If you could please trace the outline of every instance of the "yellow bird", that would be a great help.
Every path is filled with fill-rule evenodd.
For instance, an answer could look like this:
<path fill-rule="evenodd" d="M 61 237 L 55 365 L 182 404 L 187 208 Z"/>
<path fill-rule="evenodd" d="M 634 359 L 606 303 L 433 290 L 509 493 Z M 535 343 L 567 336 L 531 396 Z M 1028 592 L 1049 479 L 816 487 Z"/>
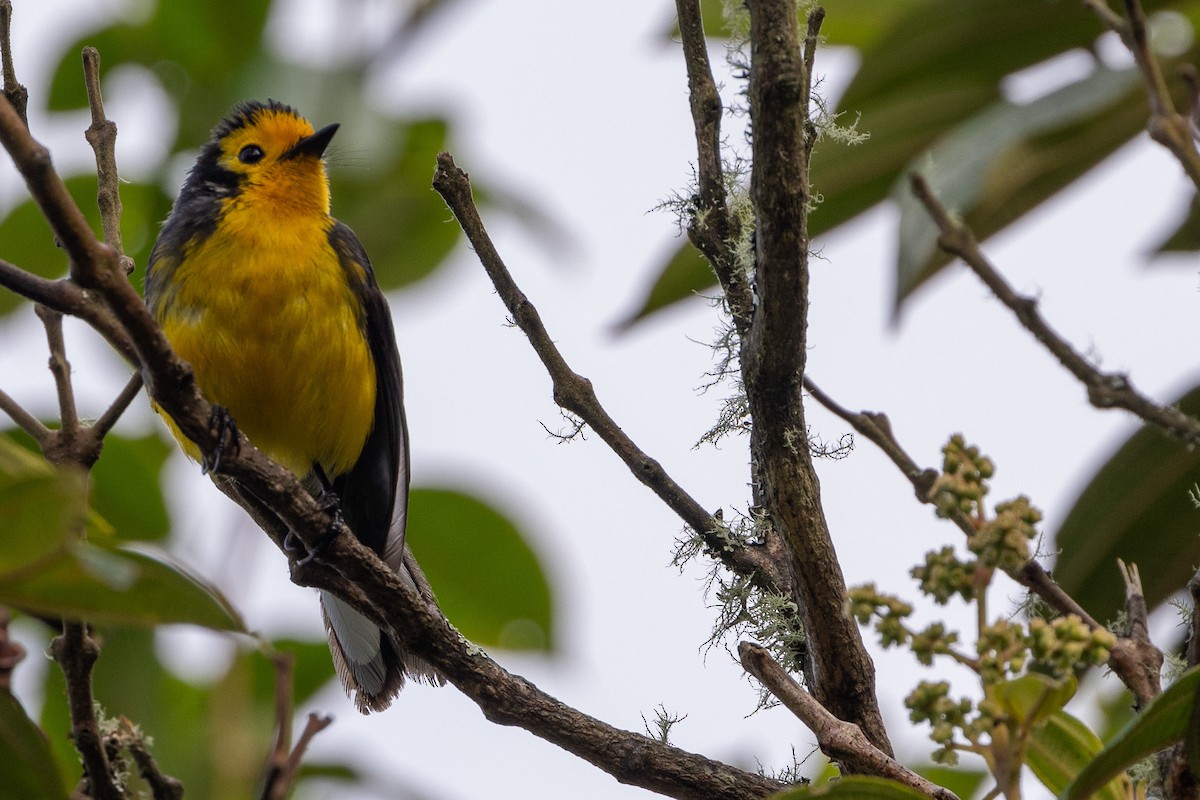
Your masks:
<path fill-rule="evenodd" d="M 323 154 L 339 125 L 329 125 L 318 131 L 291 107 L 270 101 L 243 103 L 218 125 L 192 168 L 153 249 L 146 276 L 146 299 L 177 353 L 192 365 L 199 388 L 210 402 L 225 409 L 254 445 L 302 478 L 315 493 L 339 504 L 344 519 L 356 536 L 411 584 L 413 579 L 402 563 L 409 481 L 409 457 L 400 365 L 389 309 L 363 247 L 351 229 L 330 215 L 330 195 Z M 339 599 L 322 591 L 319 599 L 335 667 L 346 690 L 362 713 L 385 709 L 409 676 L 440 683 L 442 678 L 426 663 L 404 652 L 370 620 Z M 201 458 L 197 448 L 163 415 L 174 436 L 193 458 Z"/>

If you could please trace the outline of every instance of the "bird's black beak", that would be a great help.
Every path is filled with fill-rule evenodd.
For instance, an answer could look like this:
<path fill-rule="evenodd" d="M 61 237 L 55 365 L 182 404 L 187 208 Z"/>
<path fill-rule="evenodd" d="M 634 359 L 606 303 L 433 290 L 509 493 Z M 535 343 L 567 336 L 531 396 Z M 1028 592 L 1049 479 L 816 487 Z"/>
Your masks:
<path fill-rule="evenodd" d="M 339 127 L 339 123 L 333 123 L 300 140 L 281 157 L 287 159 L 303 156 L 321 157 Z"/>

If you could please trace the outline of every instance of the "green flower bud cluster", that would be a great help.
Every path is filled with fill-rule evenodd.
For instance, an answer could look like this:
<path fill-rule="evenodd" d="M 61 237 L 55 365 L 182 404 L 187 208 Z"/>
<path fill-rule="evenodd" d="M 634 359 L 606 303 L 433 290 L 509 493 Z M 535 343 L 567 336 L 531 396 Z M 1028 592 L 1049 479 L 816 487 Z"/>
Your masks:
<path fill-rule="evenodd" d="M 981 563 L 986 566 L 1011 571 L 1017 570 L 1028 561 L 1031 555 L 1029 542 L 1037 536 L 1035 525 L 1042 520 L 1042 513 L 1030 504 L 1028 497 L 1020 496 L 1013 500 L 997 505 L 995 517 L 981 527 L 977 533 L 968 539 L 968 548 L 978 556 Z"/>
<path fill-rule="evenodd" d="M 968 603 L 975 598 L 975 588 L 972 577 L 977 565 L 974 561 L 964 562 L 959 559 L 951 546 L 946 546 L 937 551 L 930 551 L 925 554 L 925 565 L 912 568 L 910 575 L 919 581 L 921 592 L 933 598 L 939 605 L 944 605 L 953 597 L 957 595 Z"/>
<path fill-rule="evenodd" d="M 949 654 L 953 645 L 958 642 L 958 633 L 953 631 L 947 631 L 944 622 L 934 622 L 921 631 L 912 634 L 909 646 L 919 662 L 926 666 L 931 666 L 935 655 Z"/>
<path fill-rule="evenodd" d="M 1005 620 L 999 620 L 981 629 L 976 645 L 976 651 L 979 657 L 978 670 L 984 684 L 996 683 L 1005 679 L 1009 675 L 1017 674 L 1023 669 L 1028 660 L 1029 654 L 1024 627 Z"/>
<path fill-rule="evenodd" d="M 905 699 L 904 703 L 909 712 L 909 718 L 914 723 L 928 722 L 932 726 L 931 739 L 940 746 L 933 754 L 934 762 L 952 765 L 957 763 L 957 754 L 954 749 L 955 730 L 968 730 L 974 727 L 968 719 L 973 710 L 972 701 L 964 698 L 956 700 L 949 697 L 949 683 L 944 681 L 934 682 L 922 681 Z"/>
<path fill-rule="evenodd" d="M 1073 614 L 1050 621 L 1039 618 L 1030 620 L 1028 640 L 1030 652 L 1037 662 L 1048 667 L 1056 677 L 1064 677 L 1085 666 L 1104 664 L 1108 659 L 1110 650 L 1116 644 L 1116 637 L 1109 631 L 1102 628 L 1092 630 L 1077 616 Z"/>
<path fill-rule="evenodd" d="M 950 518 L 959 512 L 970 514 L 978 511 L 983 497 L 989 489 L 984 482 L 993 476 L 995 468 L 991 460 L 981 454 L 977 446 L 968 446 L 962 434 L 954 434 L 943 450 L 943 473 L 936 482 L 931 493 L 939 517 Z"/>
<path fill-rule="evenodd" d="M 907 641 L 909 635 L 903 624 L 903 619 L 913 614 L 913 606 L 894 596 L 879 593 L 873 582 L 848 589 L 846 606 L 848 613 L 861 624 L 866 625 L 874 615 L 878 617 L 875 627 L 881 638 L 881 644 L 885 647 L 903 644 Z"/>

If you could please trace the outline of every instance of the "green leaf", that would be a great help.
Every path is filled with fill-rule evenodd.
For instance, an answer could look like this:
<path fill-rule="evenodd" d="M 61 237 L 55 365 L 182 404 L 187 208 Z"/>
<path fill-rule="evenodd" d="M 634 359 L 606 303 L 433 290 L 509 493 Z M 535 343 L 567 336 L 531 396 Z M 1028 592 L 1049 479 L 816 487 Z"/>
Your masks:
<path fill-rule="evenodd" d="M 1182 222 L 1177 229 L 1154 250 L 1155 253 L 1189 253 L 1200 250 L 1200 195 L 1193 195 L 1188 211 Z"/>
<path fill-rule="evenodd" d="M 951 791 L 960 798 L 971 798 L 975 796 L 979 788 L 990 775 L 984 770 L 972 769 L 961 767 L 951 767 L 934 764 L 925 764 L 912 767 L 915 772 L 930 781 Z"/>
<path fill-rule="evenodd" d="M 1188 733 L 1200 688 L 1200 668 L 1193 667 L 1143 709 L 1141 713 L 1122 729 L 1059 796 L 1064 800 L 1082 800 L 1091 796 L 1125 769 L 1143 758 L 1184 738 Z"/>
<path fill-rule="evenodd" d="M 1035 725 L 1061 710 L 1074 695 L 1077 684 L 1076 678 L 1058 679 L 1039 673 L 1029 673 L 1017 678 L 990 685 L 986 689 L 987 697 L 1001 707 L 1006 715 L 1022 726 Z"/>
<path fill-rule="evenodd" d="M 80 471 L 65 468 L 57 469 L 40 456 L 29 451 L 7 436 L 0 436 L 0 520 L 4 521 L 3 545 L 0 549 L 0 574 L 28 569 L 40 561 L 51 558 L 64 547 L 72 534 L 81 530 L 86 506 L 86 476 Z"/>
<path fill-rule="evenodd" d="M 939 231 L 926 209 L 911 193 L 907 172 L 921 172 L 942 204 L 963 218 L 981 240 L 999 231 L 1081 176 L 1144 128 L 1147 111 L 1137 70 L 1096 69 L 1087 77 L 1024 106 L 1000 100 L 944 136 L 907 166 L 890 194 L 900 209 L 896 304 L 900 303 L 951 260 L 937 245 Z"/>
<path fill-rule="evenodd" d="M 66 257 L 57 247 L 49 226 L 32 200 L 27 200 L 14 208 L 0 223 L 0 242 L 4 243 L 2 256 L 6 260 L 41 277 L 53 279 L 66 274 Z M 165 218 L 170 206 L 170 200 L 158 185 L 148 184 L 121 183 L 120 189 L 122 204 L 122 235 L 125 252 L 140 264 L 145 264 L 161 221 Z M 96 202 L 97 178 L 92 174 L 65 178 L 65 183 L 72 197 L 99 237 L 101 229 Z M 0 315 L 5 315 L 21 305 L 23 298 L 6 290 L 0 290 Z"/>
<path fill-rule="evenodd" d="M 3 689 L 0 693 L 0 776 L 0 800 L 66 800 L 67 794 L 46 736 L 28 717 L 23 708 L 9 691 Z"/>
<path fill-rule="evenodd" d="M 162 469 L 173 448 L 156 432 L 136 439 L 110 433 L 105 438 L 101 457 L 92 469 L 92 506 L 112 527 L 119 538 L 125 540 L 160 541 L 166 538 L 170 522 L 161 487 Z"/>
<path fill-rule="evenodd" d="M 175 623 L 195 624 L 217 630 L 246 631 L 243 622 L 217 589 L 162 552 L 147 545 L 133 544 L 97 544 L 85 541 L 67 541 L 57 551 L 34 566 L 0 573 L 0 602 L 46 614 L 74 619 L 150 626 Z"/>
<path fill-rule="evenodd" d="M 413 283 L 429 275 L 450 254 L 460 237 L 460 226 L 446 224 L 447 214 L 444 202 L 429 186 L 438 153 L 447 148 L 447 123 L 441 119 L 425 119 L 406 124 L 391 122 L 376 142 L 384 147 L 364 156 L 373 169 L 353 171 L 334 170 L 335 183 L 333 191 L 335 215 L 350 224 L 368 250 L 380 286 L 386 291 Z"/>
<path fill-rule="evenodd" d="M 1057 796 L 1084 769 L 1103 748 L 1103 743 L 1083 722 L 1059 709 L 1031 731 L 1026 752 L 1026 763 L 1048 790 Z M 1103 787 L 1096 796 L 1096 800 L 1127 800 L 1131 783 L 1126 775 L 1119 775 Z"/>
<path fill-rule="evenodd" d="M 645 317 L 686 298 L 693 297 L 714 286 L 715 282 L 714 274 L 706 258 L 689 241 L 684 240 L 665 263 L 656 270 L 658 276 L 645 297 L 639 304 L 637 309 L 616 325 L 617 331 L 624 331 Z"/>
<path fill-rule="evenodd" d="M 1135 433 L 1095 474 L 1070 509 L 1054 537 L 1059 554 L 1053 571 L 1056 581 L 1093 616 L 1101 620 L 1114 618 L 1124 604 L 1123 582 L 1116 566 L 1116 558 L 1138 565 L 1148 606 L 1152 609 L 1186 585 L 1200 559 L 1200 537 L 1195 536 L 1200 516 L 1187 494 L 1200 479 L 1200 451 L 1190 450 L 1148 424 Z M 1200 386 L 1174 403 L 1182 412 L 1200 418 Z"/>
<path fill-rule="evenodd" d="M 850 776 L 816 786 L 801 786 L 770 796 L 772 800 L 805 800 L 809 798 L 830 798 L 830 800 L 927 800 L 925 795 L 898 782 L 884 778 L 860 776 Z"/>
<path fill-rule="evenodd" d="M 281 652 L 291 653 L 293 659 L 292 671 L 293 701 L 296 708 L 307 702 L 326 684 L 335 677 L 335 673 L 327 642 L 323 637 L 319 640 L 305 641 L 288 639 L 271 641 L 271 646 Z M 259 654 L 250 661 L 253 672 L 255 700 L 269 705 L 274 702 L 276 673 L 272 662 L 265 655 Z"/>
<path fill-rule="evenodd" d="M 519 650 L 553 650 L 553 607 L 550 587 L 539 561 L 515 524 L 495 509 L 476 498 L 452 490 L 425 488 L 412 491 L 408 518 L 409 544 L 426 574 L 448 618 L 468 638 L 482 645 Z"/>

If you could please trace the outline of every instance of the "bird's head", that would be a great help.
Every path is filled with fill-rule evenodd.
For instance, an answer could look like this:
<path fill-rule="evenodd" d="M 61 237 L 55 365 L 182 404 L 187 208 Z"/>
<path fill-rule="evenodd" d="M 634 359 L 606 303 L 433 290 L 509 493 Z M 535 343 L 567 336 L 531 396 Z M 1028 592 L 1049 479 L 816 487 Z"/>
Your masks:
<path fill-rule="evenodd" d="M 295 212 L 316 212 L 327 215 L 329 208 L 328 181 L 322 156 L 339 125 L 333 124 L 316 131 L 310 123 L 290 107 L 276 101 L 261 102 L 250 101 L 241 104 L 213 130 L 212 139 L 203 149 L 189 176 L 185 190 L 228 198 L 238 197 L 242 202 L 256 206 L 262 205 L 280 213 Z"/>

